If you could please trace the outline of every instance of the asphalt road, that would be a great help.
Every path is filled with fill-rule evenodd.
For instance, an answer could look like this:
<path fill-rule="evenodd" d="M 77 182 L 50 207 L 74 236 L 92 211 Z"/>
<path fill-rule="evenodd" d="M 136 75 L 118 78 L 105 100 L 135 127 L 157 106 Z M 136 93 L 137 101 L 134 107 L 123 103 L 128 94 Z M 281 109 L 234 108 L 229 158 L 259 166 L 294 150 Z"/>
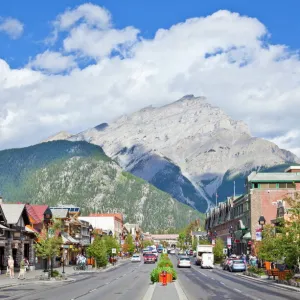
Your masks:
<path fill-rule="evenodd" d="M 74 299 L 86 300 L 97 299 L 101 298 L 101 300 L 141 300 L 146 293 L 150 284 L 150 273 L 154 266 L 153 264 L 133 263 L 129 261 L 105 272 L 97 273 L 88 273 L 75 276 L 76 281 L 68 284 L 58 284 L 54 283 L 42 284 L 33 284 L 29 283 L 24 286 L 14 287 L 12 292 L 8 292 L 13 288 L 1 290 L 0 295 L 0 299 L 4 299 L 8 300 L 12 299 L 33 300 L 61 300 L 59 299 L 68 300 Z"/>
<path fill-rule="evenodd" d="M 214 299 L 218 300 L 225 299 L 239 300 L 243 299 L 262 300 L 300 300 L 300 292 L 295 292 L 282 288 L 275 287 L 272 283 L 258 281 L 248 277 L 241 276 L 241 273 L 231 273 L 227 271 L 216 269 L 211 270 L 207 269 L 203 269 L 193 264 L 191 268 L 177 268 L 178 274 L 178 279 L 181 286 L 188 299 L 189 300 L 209 300 Z M 176 264 L 176 256 L 172 258 L 174 264 Z"/>

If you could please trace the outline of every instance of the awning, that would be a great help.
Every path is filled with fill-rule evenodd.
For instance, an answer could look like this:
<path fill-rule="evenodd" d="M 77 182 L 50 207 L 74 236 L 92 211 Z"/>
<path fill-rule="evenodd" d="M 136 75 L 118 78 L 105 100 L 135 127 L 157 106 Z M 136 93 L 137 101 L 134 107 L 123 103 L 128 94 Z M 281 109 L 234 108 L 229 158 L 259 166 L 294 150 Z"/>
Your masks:
<path fill-rule="evenodd" d="M 26 232 L 35 233 L 39 233 L 37 231 L 33 229 L 28 226 L 25 226 L 25 230 Z"/>
<path fill-rule="evenodd" d="M 80 241 L 73 238 L 73 237 L 66 233 L 62 234 L 62 239 L 64 244 L 67 243 L 75 244 L 79 244 L 80 242 Z"/>
<path fill-rule="evenodd" d="M 252 233 L 248 232 L 243 236 L 243 239 L 250 240 L 252 239 L 251 234 Z"/>

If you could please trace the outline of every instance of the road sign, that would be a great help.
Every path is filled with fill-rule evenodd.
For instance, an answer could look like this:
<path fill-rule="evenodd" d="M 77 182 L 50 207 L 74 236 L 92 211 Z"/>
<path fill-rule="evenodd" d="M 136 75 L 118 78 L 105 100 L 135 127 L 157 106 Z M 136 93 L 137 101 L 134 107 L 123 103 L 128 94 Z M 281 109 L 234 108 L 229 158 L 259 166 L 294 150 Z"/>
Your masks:
<path fill-rule="evenodd" d="M 164 255 L 165 254 L 167 254 L 167 249 L 165 247 L 163 250 Z"/>
<path fill-rule="evenodd" d="M 116 248 L 112 248 L 112 254 L 116 254 Z"/>

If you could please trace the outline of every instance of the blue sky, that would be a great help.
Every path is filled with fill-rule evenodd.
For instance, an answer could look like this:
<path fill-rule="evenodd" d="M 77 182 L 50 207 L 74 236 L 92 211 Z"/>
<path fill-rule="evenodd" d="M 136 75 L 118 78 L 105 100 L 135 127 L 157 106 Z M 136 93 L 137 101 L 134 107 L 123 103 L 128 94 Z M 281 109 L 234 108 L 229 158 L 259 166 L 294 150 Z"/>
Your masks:
<path fill-rule="evenodd" d="M 34 144 L 58 131 L 64 130 L 75 133 L 104 122 L 110 122 L 124 114 L 129 114 L 148 105 L 160 106 L 174 101 L 187 94 L 206 97 L 208 102 L 219 107 L 233 119 L 245 121 L 252 135 L 269 139 L 281 147 L 292 151 L 300 156 L 300 126 L 298 121 L 300 106 L 300 38 L 300 20 L 299 16 L 300 0 L 277 1 L 247 0 L 171 0 L 154 0 L 150 1 L 134 0 L 108 0 L 88 2 L 80 0 L 31 1 L 12 0 L 0 2 L 0 149 Z M 45 43 L 51 38 L 52 43 Z"/>
<path fill-rule="evenodd" d="M 91 3 L 106 7 L 112 14 L 114 23 L 117 28 L 122 28 L 126 26 L 131 25 L 141 30 L 141 34 L 146 38 L 151 38 L 159 28 L 168 28 L 176 23 L 183 22 L 189 18 L 209 15 L 218 10 L 225 9 L 252 17 L 258 18 L 267 28 L 271 35 L 270 39 L 272 43 L 288 45 L 292 49 L 300 49 L 300 20 L 299 15 L 300 1 L 296 0 L 274 1 L 248 0 L 187 0 L 183 1 L 177 0 L 153 0 L 149 1 L 139 0 L 113 0 L 97 1 L 91 1 Z M 11 17 L 19 19 L 24 25 L 24 34 L 20 39 L 12 41 L 5 34 L 0 34 L 0 56 L 6 60 L 13 67 L 18 67 L 22 66 L 28 62 L 28 58 L 32 57 L 48 48 L 43 42 L 51 30 L 51 23 L 56 17 L 60 13 L 64 12 L 67 7 L 74 8 L 75 6 L 88 2 L 80 0 L 60 0 L 48 1 L 32 0 L 28 1 L 16 0 L 0 1 L 0 11 L 2 17 Z"/>

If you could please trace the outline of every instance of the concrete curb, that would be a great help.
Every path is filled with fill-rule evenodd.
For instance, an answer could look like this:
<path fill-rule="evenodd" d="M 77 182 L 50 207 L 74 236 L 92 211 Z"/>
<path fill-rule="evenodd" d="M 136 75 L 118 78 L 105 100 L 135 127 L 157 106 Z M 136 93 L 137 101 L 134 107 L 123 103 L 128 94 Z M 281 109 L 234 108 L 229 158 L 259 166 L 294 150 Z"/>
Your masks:
<path fill-rule="evenodd" d="M 155 289 L 156 287 L 156 283 L 152 284 L 151 284 L 147 290 L 146 294 L 145 295 L 142 300 L 151 300 Z"/>
<path fill-rule="evenodd" d="M 273 286 L 277 288 L 288 290 L 299 292 L 300 292 L 300 288 L 295 287 L 283 284 L 281 284 L 274 282 L 269 282 L 265 279 L 262 279 L 249 276 L 241 274 L 239 276 L 255 281 L 258 281 L 262 283 L 267 283 L 269 285 Z"/>

